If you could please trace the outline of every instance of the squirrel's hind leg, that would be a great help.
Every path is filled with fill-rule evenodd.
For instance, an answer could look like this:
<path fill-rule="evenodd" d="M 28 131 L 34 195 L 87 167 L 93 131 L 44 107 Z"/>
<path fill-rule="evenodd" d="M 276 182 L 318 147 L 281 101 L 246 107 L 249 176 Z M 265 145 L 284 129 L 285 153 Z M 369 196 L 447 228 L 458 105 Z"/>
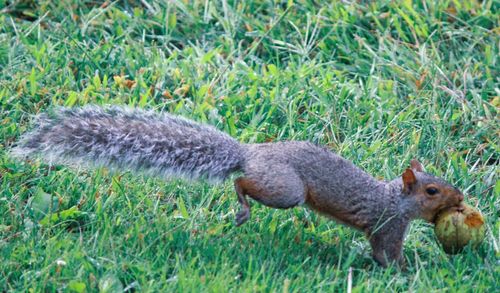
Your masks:
<path fill-rule="evenodd" d="M 242 180 L 245 178 L 241 177 L 237 178 L 234 182 L 235 189 L 238 197 L 238 202 L 239 202 L 241 206 L 239 211 L 237 212 L 236 217 L 236 226 L 239 226 L 246 222 L 250 217 L 250 206 L 247 199 L 245 192 L 243 188 Z"/>
<path fill-rule="evenodd" d="M 241 207 L 240 211 L 236 214 L 236 223 L 238 227 L 250 218 L 250 207 L 246 195 L 259 202 L 269 207 L 284 209 L 291 208 L 304 203 L 305 199 L 305 187 L 298 175 L 292 172 L 286 172 L 285 176 L 277 176 L 271 172 L 272 176 L 267 176 L 267 174 L 252 174 L 253 176 L 240 177 L 235 180 L 235 187 Z"/>

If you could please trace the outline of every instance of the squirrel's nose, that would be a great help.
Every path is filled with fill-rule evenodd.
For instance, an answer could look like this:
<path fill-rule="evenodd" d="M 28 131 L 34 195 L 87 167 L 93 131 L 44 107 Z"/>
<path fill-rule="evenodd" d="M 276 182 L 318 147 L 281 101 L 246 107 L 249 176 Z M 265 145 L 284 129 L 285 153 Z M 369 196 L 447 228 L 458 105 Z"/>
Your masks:
<path fill-rule="evenodd" d="M 460 202 L 464 200 L 464 195 L 460 193 L 458 196 L 458 199 Z"/>

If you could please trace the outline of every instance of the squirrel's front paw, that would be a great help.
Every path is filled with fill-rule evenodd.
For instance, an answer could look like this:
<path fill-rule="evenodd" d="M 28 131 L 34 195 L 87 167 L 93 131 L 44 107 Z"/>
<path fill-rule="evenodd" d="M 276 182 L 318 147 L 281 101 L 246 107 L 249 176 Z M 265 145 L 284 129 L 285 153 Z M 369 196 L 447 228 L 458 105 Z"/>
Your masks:
<path fill-rule="evenodd" d="M 250 217 L 250 209 L 248 208 L 242 207 L 237 213 L 235 218 L 236 224 L 236 226 L 239 226 L 246 222 Z"/>
<path fill-rule="evenodd" d="M 403 257 L 401 256 L 389 258 L 385 256 L 386 255 L 382 256 L 379 254 L 374 254 L 373 257 L 374 259 L 381 267 L 386 268 L 392 265 L 393 265 L 398 269 L 402 271 L 406 271 L 406 263 Z"/>

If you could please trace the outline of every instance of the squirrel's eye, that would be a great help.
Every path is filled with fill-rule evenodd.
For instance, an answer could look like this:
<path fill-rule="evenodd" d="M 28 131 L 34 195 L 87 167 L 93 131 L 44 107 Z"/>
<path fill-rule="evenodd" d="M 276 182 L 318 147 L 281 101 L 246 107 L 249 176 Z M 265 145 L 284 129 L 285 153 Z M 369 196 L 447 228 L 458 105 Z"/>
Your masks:
<path fill-rule="evenodd" d="M 428 187 L 426 190 L 427 194 L 432 195 L 434 195 L 438 193 L 439 192 L 437 188 L 432 187 Z"/>

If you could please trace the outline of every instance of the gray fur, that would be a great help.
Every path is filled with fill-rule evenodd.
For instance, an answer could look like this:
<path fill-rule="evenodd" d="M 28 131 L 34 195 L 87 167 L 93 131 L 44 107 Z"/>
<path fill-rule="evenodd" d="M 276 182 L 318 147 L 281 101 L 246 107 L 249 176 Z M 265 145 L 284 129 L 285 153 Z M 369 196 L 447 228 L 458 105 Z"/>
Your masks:
<path fill-rule="evenodd" d="M 234 139 L 210 126 L 199 124 L 181 117 L 168 114 L 116 106 L 104 108 L 93 106 L 87 106 L 80 108 L 57 108 L 50 112 L 35 117 L 35 126 L 33 130 L 22 137 L 17 146 L 11 152 L 16 157 L 39 157 L 50 163 L 58 163 L 81 166 L 105 166 L 118 169 L 125 169 L 144 172 L 162 177 L 179 176 L 190 178 L 204 177 L 215 180 L 224 179 L 231 173 L 240 169 L 243 158 L 240 144 Z"/>
<path fill-rule="evenodd" d="M 259 182 L 272 181 L 266 184 L 276 190 L 280 182 L 290 185 L 290 179 L 300 182 L 300 187 L 295 187 L 304 195 L 299 203 L 309 203 L 304 190 L 314 192 L 316 204 L 324 208 L 330 214 L 345 214 L 354 215 L 357 220 L 356 228 L 368 232 L 374 230 L 377 222 L 383 222 L 385 218 L 400 212 L 401 198 L 401 184 L 398 191 L 394 192 L 385 182 L 377 180 L 345 159 L 323 147 L 318 146 L 308 142 L 285 142 L 249 145 L 247 157 L 253 158 L 244 165 L 245 175 Z M 293 172 L 293 177 L 289 175 L 291 171 L 283 172 L 274 171 L 278 162 L 289 167 Z M 270 161 L 274 164 L 266 169 L 259 167 Z M 288 201 L 297 203 L 295 197 L 288 197 Z M 282 167 L 281 171 L 288 170 Z M 341 218 L 336 219 L 343 223 Z M 291 192 L 283 192 L 284 195 Z M 386 216 L 382 216 L 385 212 Z"/>
<path fill-rule="evenodd" d="M 81 108 L 57 108 L 51 113 L 39 115 L 36 120 L 34 130 L 24 136 L 12 153 L 19 157 L 40 157 L 49 162 L 77 165 L 101 165 L 119 169 L 142 171 L 165 177 L 172 175 L 183 175 L 189 178 L 205 177 L 211 179 L 224 179 L 237 170 L 245 174 L 234 182 L 241 208 L 236 217 L 237 226 L 243 224 L 250 216 L 250 208 L 246 196 L 273 208 L 290 208 L 304 203 L 316 210 L 366 233 L 372 246 L 374 258 L 384 266 L 390 261 L 402 262 L 401 250 L 405 232 L 411 220 L 421 218 L 431 221 L 440 210 L 459 204 L 463 199 L 463 194 L 444 180 L 422 172 L 421 165 L 416 161 L 411 163 L 415 168 L 406 172 L 405 184 L 400 177 L 388 182 L 377 180 L 347 160 L 324 148 L 310 143 L 296 141 L 242 145 L 232 138 L 210 126 L 203 125 L 172 115 L 122 107 L 100 108 L 91 105 Z M 429 184 L 439 188 L 440 194 L 429 197 L 426 191 Z"/>
<path fill-rule="evenodd" d="M 463 197 L 462 193 L 442 179 L 422 172 L 415 172 L 417 183 L 409 194 L 404 193 L 402 179 L 398 178 L 388 182 L 376 179 L 350 162 L 325 148 L 306 142 L 293 142 L 284 142 L 248 145 L 245 154 L 246 159 L 243 168 L 245 176 L 243 181 L 251 182 L 250 187 L 242 186 L 243 192 L 258 201 L 268 206 L 278 208 L 289 208 L 302 203 L 343 223 L 365 232 L 372 247 L 374 260 L 385 266 L 390 261 L 403 262 L 401 252 L 405 233 L 411 221 L 417 218 L 429 219 L 429 214 L 434 214 L 441 209 L 459 204 Z M 427 184 L 434 184 L 447 193 L 428 199 L 422 192 Z M 238 225 L 243 222 L 237 217 Z M 243 206 L 242 212 L 247 208 Z"/>

